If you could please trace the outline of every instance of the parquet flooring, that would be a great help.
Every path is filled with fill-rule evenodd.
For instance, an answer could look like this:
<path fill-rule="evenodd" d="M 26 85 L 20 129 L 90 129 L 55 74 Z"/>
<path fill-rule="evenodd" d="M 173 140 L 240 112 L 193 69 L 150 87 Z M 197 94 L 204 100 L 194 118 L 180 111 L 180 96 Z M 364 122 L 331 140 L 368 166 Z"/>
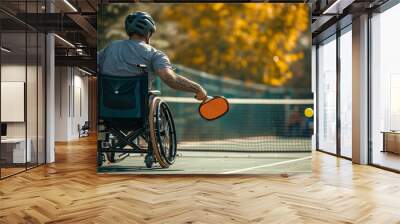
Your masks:
<path fill-rule="evenodd" d="M 372 167 L 355 165 L 348 161 L 318 152 L 313 153 L 313 174 L 275 175 L 235 175 L 231 176 L 201 175 L 157 176 L 131 175 L 98 175 L 95 170 L 96 146 L 93 138 L 86 139 L 66 144 L 57 144 L 56 163 L 40 167 L 0 181 L 0 223 L 159 223 L 310 223 L 400 223 L 400 175 Z"/>

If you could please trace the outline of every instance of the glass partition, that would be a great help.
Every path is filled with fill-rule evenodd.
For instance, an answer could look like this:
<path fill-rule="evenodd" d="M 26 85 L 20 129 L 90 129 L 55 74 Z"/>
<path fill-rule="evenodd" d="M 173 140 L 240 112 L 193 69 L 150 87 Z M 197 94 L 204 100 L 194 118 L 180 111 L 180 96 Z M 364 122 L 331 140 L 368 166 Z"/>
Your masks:
<path fill-rule="evenodd" d="M 319 45 L 317 54 L 318 60 L 318 99 L 317 111 L 318 121 L 318 149 L 324 151 L 331 153 L 336 153 L 336 83 L 336 36 L 333 36 Z"/>
<path fill-rule="evenodd" d="M 371 86 L 371 129 L 372 151 L 371 157 L 373 164 L 396 170 L 400 170 L 400 105 L 399 101 L 400 89 L 400 64 L 398 59 L 398 55 L 400 51 L 400 45 L 397 43 L 400 38 L 400 31 L 394 27 L 398 27 L 398 21 L 400 21 L 400 5 L 397 5 L 384 12 L 373 16 L 371 20 L 372 37 L 371 56 L 372 61 Z"/>
<path fill-rule="evenodd" d="M 1 49 L 0 66 L 1 96 L 0 100 L 1 122 L 0 167 L 0 179 L 36 166 L 45 162 L 45 71 L 44 67 L 45 63 L 45 35 L 31 26 L 18 19 L 24 17 L 25 13 L 38 13 L 43 11 L 44 1 L 0 1 L 0 7 L 9 13 L 0 12 L 0 45 Z"/>
<path fill-rule="evenodd" d="M 2 172 L 2 177 L 8 176 L 22 171 L 26 169 L 26 162 L 30 162 L 31 152 L 28 144 L 28 151 L 26 148 L 26 133 L 27 133 L 25 104 L 26 90 L 26 78 L 27 70 L 26 61 L 27 57 L 26 46 L 26 32 L 19 33 L 15 32 L 4 33 L 4 31 L 1 35 L 2 56 L 1 61 L 1 120 L 3 128 L 1 143 Z"/>
<path fill-rule="evenodd" d="M 351 25 L 342 31 L 340 38 L 340 151 L 341 155 L 348 158 L 352 158 L 352 36 Z"/>

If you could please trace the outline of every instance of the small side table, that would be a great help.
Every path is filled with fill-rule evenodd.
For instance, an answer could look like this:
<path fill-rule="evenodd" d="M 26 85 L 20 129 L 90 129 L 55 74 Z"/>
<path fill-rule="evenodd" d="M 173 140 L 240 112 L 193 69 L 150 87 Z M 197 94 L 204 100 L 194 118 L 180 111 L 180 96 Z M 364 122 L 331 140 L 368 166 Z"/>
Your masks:
<path fill-rule="evenodd" d="M 383 133 L 383 148 L 382 152 L 389 152 L 393 153 L 400 154 L 400 131 L 384 131 L 380 133 Z"/>

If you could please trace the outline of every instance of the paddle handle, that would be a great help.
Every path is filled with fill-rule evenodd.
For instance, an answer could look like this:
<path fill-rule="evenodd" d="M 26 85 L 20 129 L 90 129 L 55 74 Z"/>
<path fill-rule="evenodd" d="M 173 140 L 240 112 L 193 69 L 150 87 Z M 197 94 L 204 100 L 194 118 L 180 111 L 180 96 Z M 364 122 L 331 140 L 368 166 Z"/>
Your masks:
<path fill-rule="evenodd" d="M 204 98 L 206 99 L 203 99 L 202 103 L 205 103 L 210 100 L 214 98 L 212 96 L 208 96 L 206 97 Z"/>
<path fill-rule="evenodd" d="M 201 104 L 205 103 L 214 98 L 215 97 L 209 96 L 206 97 L 202 100 Z M 196 99 L 197 99 L 195 95 L 194 97 Z"/>

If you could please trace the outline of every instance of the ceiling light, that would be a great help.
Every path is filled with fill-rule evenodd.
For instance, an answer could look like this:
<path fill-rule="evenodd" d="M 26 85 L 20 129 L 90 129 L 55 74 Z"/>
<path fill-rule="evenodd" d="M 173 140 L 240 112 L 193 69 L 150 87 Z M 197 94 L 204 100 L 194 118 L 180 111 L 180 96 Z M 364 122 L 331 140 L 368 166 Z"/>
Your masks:
<path fill-rule="evenodd" d="M 1 47 L 1 49 L 0 47 L 1 51 L 3 51 L 7 53 L 10 53 L 12 51 L 4 47 Z"/>
<path fill-rule="evenodd" d="M 79 70 L 84 73 L 90 76 L 93 75 L 87 71 L 82 69 L 78 67 L 78 71 Z"/>
<path fill-rule="evenodd" d="M 76 51 L 78 55 L 84 55 L 84 53 L 83 49 L 79 48 L 77 48 Z"/>
<path fill-rule="evenodd" d="M 331 14 L 342 14 L 344 9 L 346 8 L 354 2 L 356 0 L 337 0 L 326 9 L 324 11 L 322 14 L 326 15 Z"/>
<path fill-rule="evenodd" d="M 74 12 L 78 12 L 78 10 L 67 0 L 63 0 L 65 4 L 67 4 Z"/>
<path fill-rule="evenodd" d="M 56 34 L 53 35 L 63 42 L 73 48 L 75 48 L 75 45 L 74 45 L 70 42 L 60 36 Z"/>

